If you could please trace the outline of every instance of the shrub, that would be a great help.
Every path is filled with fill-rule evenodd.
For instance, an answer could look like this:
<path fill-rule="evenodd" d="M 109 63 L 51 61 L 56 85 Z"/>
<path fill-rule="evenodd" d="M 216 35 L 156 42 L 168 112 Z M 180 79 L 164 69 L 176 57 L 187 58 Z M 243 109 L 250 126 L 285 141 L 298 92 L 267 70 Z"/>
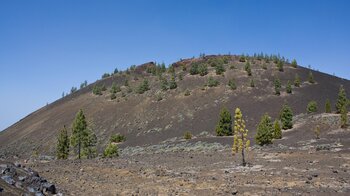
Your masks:
<path fill-rule="evenodd" d="M 117 145 L 113 143 L 109 143 L 107 147 L 105 149 L 103 153 L 103 157 L 106 158 L 110 158 L 117 157 L 119 156 L 118 151 L 118 147 Z"/>
<path fill-rule="evenodd" d="M 252 72 L 250 63 L 248 61 L 245 66 L 245 71 L 247 72 L 248 76 L 252 76 Z"/>
<path fill-rule="evenodd" d="M 185 96 L 189 96 L 191 93 L 191 91 L 187 89 L 186 89 L 184 94 Z"/>
<path fill-rule="evenodd" d="M 230 65 L 229 69 L 230 67 L 231 71 L 232 69 L 236 69 L 236 66 L 234 65 Z"/>
<path fill-rule="evenodd" d="M 197 63 L 193 63 L 191 64 L 190 73 L 191 75 L 195 75 L 199 74 L 199 64 Z"/>
<path fill-rule="evenodd" d="M 246 62 L 246 57 L 243 55 L 241 55 L 239 59 L 239 62 Z"/>
<path fill-rule="evenodd" d="M 192 134 L 191 133 L 187 131 L 187 132 L 184 133 L 184 139 L 188 140 L 192 139 Z"/>
<path fill-rule="evenodd" d="M 234 80 L 233 78 L 229 80 L 228 85 L 229 86 L 231 90 L 236 90 L 236 87 L 237 89 L 235 82 L 235 78 Z"/>
<path fill-rule="evenodd" d="M 138 94 L 142 94 L 147 91 L 150 90 L 149 83 L 147 79 L 146 79 L 138 86 L 137 91 Z"/>
<path fill-rule="evenodd" d="M 102 95 L 102 90 L 100 86 L 96 85 L 95 84 L 92 91 L 94 95 Z"/>
<path fill-rule="evenodd" d="M 283 66 L 283 62 L 282 61 L 278 61 L 277 66 L 278 70 L 281 72 L 285 71 L 284 70 Z"/>
<path fill-rule="evenodd" d="M 243 118 L 243 116 L 241 110 L 238 108 L 236 108 L 235 112 L 234 131 L 234 140 L 232 148 L 232 152 L 234 156 L 235 155 L 240 151 L 241 151 L 242 157 L 242 165 L 245 166 L 246 166 L 245 155 L 245 150 L 248 150 L 250 145 L 250 140 L 246 139 L 248 138 L 248 131 L 246 128 L 245 121 Z"/>
<path fill-rule="evenodd" d="M 331 104 L 329 99 L 327 99 L 325 105 L 325 112 L 327 113 L 331 113 L 332 112 L 331 109 Z"/>
<path fill-rule="evenodd" d="M 207 85 L 210 87 L 215 87 L 219 85 L 220 84 L 219 81 L 214 79 L 214 78 L 210 76 L 208 79 Z"/>
<path fill-rule="evenodd" d="M 283 105 L 282 109 L 280 113 L 280 120 L 282 124 L 282 129 L 284 129 L 284 130 L 293 128 L 293 121 L 292 123 L 293 117 L 293 113 L 291 109 L 288 105 Z"/>
<path fill-rule="evenodd" d="M 126 141 L 126 137 L 123 135 L 119 134 L 115 134 L 110 137 L 110 142 L 117 143 L 123 142 Z"/>
<path fill-rule="evenodd" d="M 346 105 L 344 105 L 341 110 L 341 128 L 345 129 L 346 128 L 348 127 L 348 118 L 347 113 L 348 113 Z"/>
<path fill-rule="evenodd" d="M 309 72 L 308 81 L 309 83 L 314 84 L 315 82 L 312 72 L 311 71 Z"/>
<path fill-rule="evenodd" d="M 290 94 L 292 93 L 292 86 L 290 81 L 287 82 L 286 91 L 289 95 Z"/>
<path fill-rule="evenodd" d="M 279 78 L 275 78 L 274 82 L 275 92 L 276 95 L 280 95 L 281 82 L 280 82 Z"/>
<path fill-rule="evenodd" d="M 169 89 L 173 89 L 177 88 L 177 84 L 175 80 L 175 76 L 172 76 L 172 77 L 169 83 Z"/>
<path fill-rule="evenodd" d="M 310 101 L 307 106 L 307 113 L 313 113 L 317 112 L 318 108 L 317 103 L 316 101 Z"/>
<path fill-rule="evenodd" d="M 282 132 L 280 124 L 278 120 L 275 120 L 274 125 L 274 138 L 277 139 L 281 139 L 282 137 Z"/>
<path fill-rule="evenodd" d="M 257 132 L 255 136 L 256 143 L 262 146 L 264 145 L 271 144 L 274 136 L 274 129 L 272 124 L 271 119 L 269 115 L 266 114 L 262 116 L 260 123 L 259 123 L 257 128 Z"/>
<path fill-rule="evenodd" d="M 161 89 L 164 91 L 168 90 L 168 82 L 166 78 L 162 78 L 161 81 Z"/>
<path fill-rule="evenodd" d="M 228 108 L 222 108 L 222 110 L 220 112 L 220 116 L 219 121 L 216 127 L 216 130 L 217 136 L 225 136 L 232 135 L 232 118 L 230 112 L 226 109 Z"/>
<path fill-rule="evenodd" d="M 105 73 L 102 75 L 102 79 L 109 77 L 110 77 L 110 74 L 109 73 Z"/>
<path fill-rule="evenodd" d="M 301 80 L 298 74 L 295 75 L 294 86 L 296 87 L 300 87 L 301 83 Z"/>
<path fill-rule="evenodd" d="M 291 63 L 291 66 L 295 68 L 297 68 L 297 62 L 294 58 Z"/>
<path fill-rule="evenodd" d="M 224 73 L 225 72 L 225 68 L 224 68 L 223 64 L 219 63 L 221 64 L 218 64 L 215 68 L 217 76 L 218 75 L 220 75 Z"/>
<path fill-rule="evenodd" d="M 201 64 L 199 67 L 199 71 L 198 69 L 200 76 L 204 76 L 208 74 L 208 68 L 206 64 Z"/>
<path fill-rule="evenodd" d="M 348 103 L 346 92 L 342 84 L 339 89 L 338 97 L 337 101 L 336 106 L 337 113 L 341 113 L 341 109 L 348 104 L 347 101 Z"/>

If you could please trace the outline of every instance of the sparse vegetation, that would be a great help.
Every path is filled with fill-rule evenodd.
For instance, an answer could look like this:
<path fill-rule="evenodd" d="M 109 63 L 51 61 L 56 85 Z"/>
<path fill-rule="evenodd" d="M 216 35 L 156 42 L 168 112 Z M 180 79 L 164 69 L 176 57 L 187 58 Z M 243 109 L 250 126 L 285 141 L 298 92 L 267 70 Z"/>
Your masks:
<path fill-rule="evenodd" d="M 188 131 L 184 133 L 184 138 L 185 140 L 189 140 L 192 139 L 192 134 Z"/>
<path fill-rule="evenodd" d="M 310 113 L 308 114 L 313 113 L 314 113 L 318 111 L 318 106 L 316 101 L 310 101 L 307 106 L 307 113 Z"/>
<path fill-rule="evenodd" d="M 236 90 L 237 89 L 235 81 L 235 79 L 233 78 L 229 80 L 228 85 L 229 86 L 231 90 Z"/>
<path fill-rule="evenodd" d="M 65 126 L 61 129 L 57 138 L 57 140 L 56 155 L 57 159 L 67 159 L 69 154 L 69 139 L 68 132 Z"/>
<path fill-rule="evenodd" d="M 255 136 L 256 143 L 262 146 L 264 145 L 271 144 L 274 137 L 274 129 L 271 121 L 271 117 L 267 114 L 263 115 L 257 128 L 257 132 Z"/>
<path fill-rule="evenodd" d="M 224 106 L 220 112 L 220 116 L 219 121 L 216 127 L 216 132 L 217 136 L 225 136 L 232 135 L 232 118 L 230 112 Z"/>
<path fill-rule="evenodd" d="M 208 79 L 207 85 L 210 87 L 215 87 L 219 85 L 221 83 L 219 81 L 215 79 L 214 79 L 211 75 Z"/>
<path fill-rule="evenodd" d="M 292 110 L 289 106 L 285 104 L 285 106 L 284 104 L 280 113 L 280 120 L 282 124 L 282 129 L 286 130 L 289 129 L 293 128 L 293 121 L 292 123 L 293 118 L 293 114 Z"/>
<path fill-rule="evenodd" d="M 234 131 L 234 140 L 232 150 L 232 152 L 234 156 L 240 151 L 241 151 L 242 159 L 242 165 L 245 166 L 246 166 L 245 155 L 246 152 L 249 148 L 250 144 L 250 140 L 248 140 L 248 131 L 246 128 L 242 113 L 240 109 L 238 108 L 236 108 L 235 112 Z"/>

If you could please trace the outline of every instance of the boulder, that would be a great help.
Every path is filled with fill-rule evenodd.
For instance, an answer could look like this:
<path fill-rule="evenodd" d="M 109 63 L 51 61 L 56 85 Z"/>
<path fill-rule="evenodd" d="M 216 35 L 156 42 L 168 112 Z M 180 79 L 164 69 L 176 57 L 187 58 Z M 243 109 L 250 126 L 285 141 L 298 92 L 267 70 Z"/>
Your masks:
<path fill-rule="evenodd" d="M 15 183 L 15 182 L 11 176 L 5 175 L 6 176 L 2 176 L 1 179 L 2 179 L 7 183 L 11 185 L 14 185 Z"/>

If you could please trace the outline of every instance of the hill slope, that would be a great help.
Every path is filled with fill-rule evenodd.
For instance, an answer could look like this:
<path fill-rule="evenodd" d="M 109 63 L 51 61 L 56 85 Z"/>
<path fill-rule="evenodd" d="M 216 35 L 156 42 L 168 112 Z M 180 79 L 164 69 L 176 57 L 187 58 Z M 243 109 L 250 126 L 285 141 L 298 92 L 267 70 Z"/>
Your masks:
<path fill-rule="evenodd" d="M 227 107 L 232 113 L 236 107 L 240 107 L 247 120 L 247 124 L 250 131 L 249 136 L 252 140 L 255 133 L 255 128 L 262 114 L 267 113 L 274 118 L 277 117 L 282 105 L 287 102 L 292 108 L 295 115 L 305 113 L 308 101 L 314 100 L 318 102 L 320 112 L 324 112 L 324 103 L 328 97 L 334 106 L 340 85 L 344 85 L 347 91 L 350 92 L 350 81 L 342 79 L 302 67 L 294 68 L 288 63 L 284 62 L 284 72 L 279 72 L 274 61 L 252 57 L 248 58 L 252 68 L 253 76 L 248 76 L 244 68 L 246 62 L 240 62 L 240 56 L 205 56 L 205 57 L 182 60 L 173 64 L 177 77 L 177 89 L 162 91 L 159 77 L 151 73 L 156 65 L 152 62 L 141 65 L 130 71 L 119 73 L 101 80 L 34 112 L 25 118 L 0 133 L 0 150 L 3 155 L 18 155 L 22 157 L 27 157 L 35 153 L 54 155 L 57 131 L 65 125 L 70 126 L 79 109 L 83 109 L 86 115 L 99 139 L 99 150 L 106 145 L 110 136 L 115 133 L 120 133 L 126 136 L 127 140 L 120 147 L 144 146 L 159 144 L 165 141 L 179 142 L 186 131 L 190 131 L 195 137 L 192 141 L 218 142 L 224 144 L 231 143 L 232 137 L 215 137 L 215 127 L 222 107 Z M 196 62 L 200 65 L 204 63 L 208 64 L 208 74 L 204 76 L 189 74 L 190 69 Z M 287 81 L 293 82 L 297 73 L 303 81 L 300 88 L 293 87 L 293 94 L 284 93 Z M 150 90 L 142 94 L 135 93 L 135 89 L 142 82 L 143 78 L 147 78 L 150 84 Z M 215 68 L 209 65 L 216 60 L 223 63 L 226 70 L 223 75 L 216 75 Z M 111 101 L 109 90 L 113 82 L 118 84 L 122 91 L 117 93 L 117 99 Z M 274 95 L 274 86 L 273 82 L 275 77 L 280 78 L 282 85 L 281 96 Z M 95 85 L 104 85 L 108 88 L 101 96 L 93 95 L 92 90 Z M 209 76 L 221 82 L 217 87 L 203 86 L 207 83 Z M 230 78 L 235 78 L 237 90 L 231 90 L 227 84 Z M 313 85 L 307 82 L 308 75 L 311 70 L 316 81 Z M 167 71 L 162 75 L 170 80 L 172 74 Z M 252 78 L 255 84 L 255 88 L 249 87 Z M 185 96 L 185 90 L 190 90 L 190 96 Z M 262 68 L 263 63 L 267 65 L 267 70 Z M 123 85 L 128 79 L 129 87 Z"/>

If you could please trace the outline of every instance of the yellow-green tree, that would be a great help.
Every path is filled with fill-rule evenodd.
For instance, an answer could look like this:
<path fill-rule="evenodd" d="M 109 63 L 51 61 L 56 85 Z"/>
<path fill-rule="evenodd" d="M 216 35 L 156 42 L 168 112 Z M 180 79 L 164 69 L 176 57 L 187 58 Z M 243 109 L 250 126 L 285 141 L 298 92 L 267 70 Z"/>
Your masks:
<path fill-rule="evenodd" d="M 234 141 L 233 145 L 232 150 L 233 155 L 235 155 L 240 151 L 241 151 L 242 157 L 242 165 L 245 166 L 246 166 L 245 155 L 245 151 L 247 151 L 249 147 L 250 143 L 250 140 L 247 139 L 248 130 L 246 128 L 242 113 L 240 109 L 238 108 L 237 107 L 235 111 L 234 130 Z"/>

